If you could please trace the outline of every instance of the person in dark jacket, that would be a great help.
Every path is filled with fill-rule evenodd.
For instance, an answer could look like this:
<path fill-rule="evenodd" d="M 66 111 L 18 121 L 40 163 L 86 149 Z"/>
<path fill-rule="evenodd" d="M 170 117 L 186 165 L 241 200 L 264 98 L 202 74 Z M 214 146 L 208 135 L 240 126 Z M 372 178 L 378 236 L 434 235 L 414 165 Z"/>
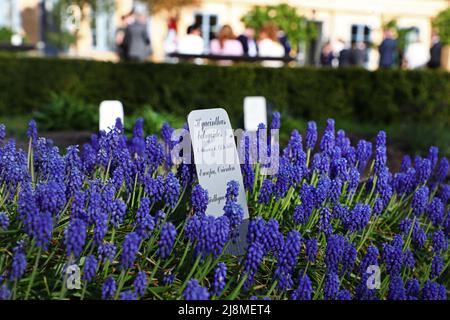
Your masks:
<path fill-rule="evenodd" d="M 364 67 L 367 61 L 366 60 L 366 46 L 364 42 L 354 42 L 353 44 L 352 42 L 351 55 L 351 65 L 357 67 Z"/>
<path fill-rule="evenodd" d="M 135 18 L 134 22 L 127 26 L 125 32 L 124 43 L 124 47 L 128 50 L 126 55 L 127 59 L 135 61 L 143 61 L 147 60 L 151 52 L 150 39 L 147 30 L 146 19 L 145 14 L 139 12 L 135 13 Z"/>
<path fill-rule="evenodd" d="M 255 40 L 255 31 L 254 29 L 250 27 L 246 27 L 243 33 L 237 37 L 237 40 L 241 42 L 245 57 L 246 56 L 254 57 L 258 55 L 258 49 L 257 44 Z"/>
<path fill-rule="evenodd" d="M 328 41 L 323 47 L 321 51 L 320 58 L 320 63 L 322 66 L 331 67 L 334 59 L 334 55 L 332 46 L 330 42 Z"/>
<path fill-rule="evenodd" d="M 121 17 L 121 25 L 116 31 L 116 51 L 118 56 L 121 61 L 123 61 L 127 60 L 127 49 L 125 46 L 125 37 L 126 29 L 129 24 L 133 22 L 132 20 L 133 12 L 130 12 L 130 13 Z"/>
<path fill-rule="evenodd" d="M 344 67 L 348 67 L 352 66 L 352 52 L 350 48 L 344 48 L 339 52 L 339 56 L 338 60 L 339 64 L 339 68 Z"/>
<path fill-rule="evenodd" d="M 281 30 L 278 35 L 279 41 L 282 45 L 284 48 L 285 52 L 285 56 L 289 56 L 291 52 L 292 48 L 291 44 L 290 43 L 286 33 L 285 32 Z"/>
<path fill-rule="evenodd" d="M 433 32 L 432 37 L 432 45 L 430 49 L 430 59 L 427 65 L 428 65 L 429 68 L 438 68 L 442 65 L 441 64 L 442 44 L 439 37 L 437 33 Z"/>
<path fill-rule="evenodd" d="M 379 52 L 380 56 L 379 65 L 380 68 L 392 68 L 395 64 L 396 60 L 397 48 L 397 41 L 393 38 L 393 34 L 391 29 L 386 29 L 384 32 L 384 39 L 379 47 Z"/>

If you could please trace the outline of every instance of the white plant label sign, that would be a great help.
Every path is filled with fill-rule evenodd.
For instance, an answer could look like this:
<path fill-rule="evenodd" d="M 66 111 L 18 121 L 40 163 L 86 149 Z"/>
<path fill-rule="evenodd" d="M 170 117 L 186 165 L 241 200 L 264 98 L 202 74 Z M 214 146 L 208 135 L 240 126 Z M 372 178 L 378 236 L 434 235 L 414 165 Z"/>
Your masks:
<path fill-rule="evenodd" d="M 108 100 L 101 102 L 99 112 L 99 130 L 108 132 L 115 127 L 116 121 L 119 117 L 124 125 L 124 111 L 122 103 L 119 101 Z"/>
<path fill-rule="evenodd" d="M 208 191 L 209 201 L 206 212 L 207 215 L 212 215 L 216 217 L 223 215 L 223 208 L 225 204 L 226 191 L 228 182 L 234 180 L 238 182 L 239 186 L 239 195 L 237 200 L 244 210 L 244 219 L 248 219 L 249 216 L 239 159 L 234 138 L 234 133 L 227 113 L 224 109 L 218 108 L 192 111 L 188 116 L 188 121 L 194 156 L 196 170 L 200 185 Z"/>

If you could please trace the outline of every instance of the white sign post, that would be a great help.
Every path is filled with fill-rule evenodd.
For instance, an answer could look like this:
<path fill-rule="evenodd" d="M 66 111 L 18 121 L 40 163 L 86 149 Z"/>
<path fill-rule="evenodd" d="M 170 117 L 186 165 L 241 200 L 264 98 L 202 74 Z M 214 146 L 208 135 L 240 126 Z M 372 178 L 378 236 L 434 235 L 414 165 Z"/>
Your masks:
<path fill-rule="evenodd" d="M 121 119 L 123 125 L 124 123 L 124 112 L 122 103 L 120 101 L 109 100 L 101 102 L 99 112 L 99 131 L 105 130 L 103 131 L 108 132 L 115 126 L 117 118 Z"/>
<path fill-rule="evenodd" d="M 267 127 L 267 106 L 265 97 L 261 96 L 250 96 L 244 98 L 244 126 L 245 130 L 254 132 L 258 130 L 258 125 L 262 123 Z"/>
<path fill-rule="evenodd" d="M 223 209 L 226 201 L 225 197 L 228 182 L 234 180 L 239 184 L 239 194 L 237 200 L 244 210 L 244 221 L 241 226 L 239 232 L 240 236 L 238 240 L 230 246 L 229 253 L 242 254 L 246 246 L 246 234 L 249 216 L 239 159 L 234 138 L 234 133 L 227 113 L 224 109 L 218 108 L 192 111 L 188 116 L 189 131 L 191 136 L 197 175 L 199 180 L 200 185 L 208 191 L 209 199 L 206 214 L 218 217 L 224 214 Z"/>

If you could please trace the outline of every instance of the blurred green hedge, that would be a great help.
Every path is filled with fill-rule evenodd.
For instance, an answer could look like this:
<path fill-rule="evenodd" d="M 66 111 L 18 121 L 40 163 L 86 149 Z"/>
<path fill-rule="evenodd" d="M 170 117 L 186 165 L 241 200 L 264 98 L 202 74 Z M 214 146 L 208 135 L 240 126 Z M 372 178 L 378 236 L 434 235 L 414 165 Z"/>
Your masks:
<path fill-rule="evenodd" d="M 97 106 L 104 99 L 119 99 L 125 104 L 125 113 L 130 114 L 144 105 L 151 105 L 157 110 L 186 116 L 192 109 L 222 107 L 226 109 L 234 121 L 242 121 L 242 104 L 245 96 L 264 95 L 275 109 L 289 116 L 310 119 L 321 120 L 328 117 L 374 123 L 397 123 L 409 121 L 450 123 L 450 73 L 442 71 L 417 71 L 383 70 L 372 72 L 360 69 L 340 69 L 286 68 L 276 69 L 245 65 L 231 67 L 201 66 L 185 64 L 159 64 L 113 63 L 77 60 L 28 58 L 12 58 L 0 57 L 0 113 L 19 114 L 37 111 L 51 101 L 51 92 L 66 93 L 87 104 Z"/>

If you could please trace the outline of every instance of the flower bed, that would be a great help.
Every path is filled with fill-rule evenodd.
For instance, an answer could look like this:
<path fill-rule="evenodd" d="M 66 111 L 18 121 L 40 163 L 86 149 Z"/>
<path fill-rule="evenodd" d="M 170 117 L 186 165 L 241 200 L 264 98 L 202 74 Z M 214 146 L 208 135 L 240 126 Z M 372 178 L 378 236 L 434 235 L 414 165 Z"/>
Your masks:
<path fill-rule="evenodd" d="M 279 173 L 274 176 L 261 176 L 258 165 L 243 164 L 242 169 L 250 215 L 247 238 L 248 248 L 243 257 L 224 253 L 242 222 L 243 210 L 237 202 L 237 183 L 229 181 L 223 216 L 216 218 L 204 215 L 209 194 L 198 184 L 193 164 L 173 165 L 170 156 L 172 128 L 166 123 L 161 130 L 161 142 L 155 135 L 144 137 L 142 121 L 137 120 L 131 140 L 126 138 L 119 122 L 111 132 L 92 135 L 91 143 L 84 145 L 80 153 L 76 146 L 69 146 L 64 156 L 50 140 L 38 137 L 35 121 L 30 122 L 28 133 L 30 141 L 27 152 L 17 149 L 13 140 L 4 142 L 4 126 L 0 126 L 1 147 L 0 152 L 0 299 L 9 299 L 339 299 L 446 299 L 450 287 L 448 238 L 450 234 L 450 187 L 446 182 L 449 165 L 447 158 L 438 159 L 438 149 L 431 147 L 427 158 L 405 156 L 400 172 L 391 173 L 387 165 L 385 132 L 377 134 L 375 145 L 363 139 L 353 146 L 342 130 L 335 132 L 334 121 L 330 119 L 320 142 L 315 123 L 310 121 L 303 137 L 295 129 L 288 144 L 281 152 Z M 270 129 L 279 129 L 279 117 L 275 116 Z"/>

